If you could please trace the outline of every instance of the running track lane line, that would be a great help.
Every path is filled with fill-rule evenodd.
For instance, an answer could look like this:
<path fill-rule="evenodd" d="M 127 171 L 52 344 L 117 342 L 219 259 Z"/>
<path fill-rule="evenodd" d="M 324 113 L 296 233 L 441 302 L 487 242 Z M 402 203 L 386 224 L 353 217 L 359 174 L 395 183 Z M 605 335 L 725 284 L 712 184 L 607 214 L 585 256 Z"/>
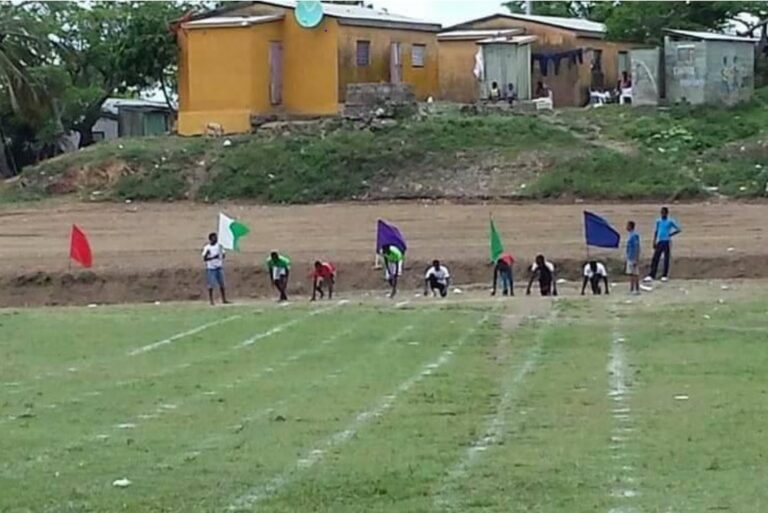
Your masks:
<path fill-rule="evenodd" d="M 504 439 L 510 411 L 516 398 L 518 387 L 537 366 L 542 346 L 541 335 L 538 335 L 538 340 L 528 352 L 526 359 L 510 379 L 504 380 L 502 396 L 497 405 L 495 414 L 485 426 L 483 436 L 477 439 L 468 447 L 464 456 L 451 470 L 434 498 L 434 505 L 438 511 L 456 511 L 461 509 L 456 505 L 456 501 L 451 497 L 452 493 L 451 489 L 456 481 L 462 479 L 483 453 L 493 446 L 500 444 Z"/>
<path fill-rule="evenodd" d="M 276 326 L 264 332 L 255 335 L 234 346 L 234 349 L 243 349 L 253 345 L 260 340 L 264 339 L 279 333 L 311 317 L 317 316 L 332 310 L 346 303 L 342 301 L 332 306 L 314 310 L 308 314 L 291 320 Z"/>
<path fill-rule="evenodd" d="M 213 327 L 241 318 L 241 315 L 234 315 L 229 317 L 201 325 L 190 330 L 176 334 L 168 338 L 140 347 L 133 350 L 128 353 L 129 356 L 135 356 L 149 352 L 171 344 L 179 340 L 199 333 Z"/>
<path fill-rule="evenodd" d="M 445 351 L 435 360 L 423 366 L 419 372 L 400 384 L 392 394 L 381 397 L 376 406 L 358 414 L 352 422 L 343 430 L 335 433 L 321 442 L 316 448 L 311 450 L 298 460 L 294 468 L 283 473 L 279 474 L 263 485 L 254 487 L 233 501 L 227 509 L 229 511 L 244 511 L 252 509 L 259 502 L 275 494 L 298 477 L 303 472 L 322 462 L 325 454 L 330 450 L 344 445 L 372 420 L 381 417 L 391 409 L 399 396 L 406 393 L 425 378 L 450 361 L 454 355 L 454 351 L 462 346 L 489 317 L 487 313 L 479 322 L 462 336 L 458 342 Z"/>

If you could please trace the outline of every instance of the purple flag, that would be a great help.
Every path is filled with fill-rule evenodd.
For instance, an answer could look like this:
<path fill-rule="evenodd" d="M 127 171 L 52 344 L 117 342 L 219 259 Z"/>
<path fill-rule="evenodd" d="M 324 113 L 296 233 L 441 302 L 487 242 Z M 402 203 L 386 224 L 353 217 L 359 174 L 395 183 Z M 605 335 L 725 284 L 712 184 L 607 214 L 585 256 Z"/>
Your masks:
<path fill-rule="evenodd" d="M 391 245 L 396 247 L 404 253 L 408 249 L 404 238 L 398 228 L 393 225 L 391 225 L 382 220 L 378 220 L 377 231 L 377 243 L 376 250 L 378 254 L 385 245 Z"/>

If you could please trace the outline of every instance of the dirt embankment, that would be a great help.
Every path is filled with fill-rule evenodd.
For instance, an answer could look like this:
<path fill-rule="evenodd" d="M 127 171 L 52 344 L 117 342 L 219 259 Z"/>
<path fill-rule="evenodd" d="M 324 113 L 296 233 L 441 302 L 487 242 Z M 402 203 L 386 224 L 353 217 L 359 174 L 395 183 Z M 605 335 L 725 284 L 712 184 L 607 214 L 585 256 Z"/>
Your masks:
<path fill-rule="evenodd" d="M 487 262 L 489 214 L 493 216 L 501 232 L 505 247 L 517 257 L 516 278 L 522 282 L 525 268 L 539 252 L 555 262 L 568 280 L 577 280 L 586 255 L 583 239 L 582 210 L 594 210 L 609 219 L 620 231 L 627 219 L 636 219 L 643 239 L 644 262 L 651 257 L 652 226 L 660 205 L 644 204 L 559 205 L 529 203 L 481 205 L 403 202 L 276 207 L 235 204 L 203 205 L 190 203 L 121 205 L 54 202 L 0 208 L 0 306 L 136 302 L 200 299 L 205 293 L 200 251 L 208 232 L 215 230 L 219 210 L 245 222 L 253 231 L 243 242 L 243 252 L 227 255 L 226 274 L 232 296 L 243 298 L 271 295 L 263 263 L 270 249 L 278 249 L 293 258 L 293 292 L 309 294 L 309 265 L 316 259 L 331 260 L 339 267 L 339 291 L 385 289 L 382 272 L 372 269 L 376 219 L 383 218 L 398 225 L 409 243 L 405 288 L 420 288 L 424 269 L 434 257 L 449 265 L 457 285 L 480 284 L 490 285 L 492 270 Z M 768 244 L 765 238 L 768 204 L 722 203 L 670 205 L 684 231 L 674 242 L 673 278 L 768 278 Z M 96 266 L 90 271 L 69 271 L 67 261 L 69 229 L 75 222 L 89 234 Z M 620 250 L 594 253 L 600 258 L 610 258 L 610 271 L 617 276 L 622 270 Z"/>

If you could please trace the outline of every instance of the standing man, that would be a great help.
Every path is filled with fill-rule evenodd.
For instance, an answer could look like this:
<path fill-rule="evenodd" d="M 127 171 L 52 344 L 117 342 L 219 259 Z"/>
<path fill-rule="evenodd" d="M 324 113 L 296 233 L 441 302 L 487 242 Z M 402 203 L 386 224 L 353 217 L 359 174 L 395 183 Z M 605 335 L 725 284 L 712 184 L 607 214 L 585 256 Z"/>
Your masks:
<path fill-rule="evenodd" d="M 290 260 L 287 256 L 280 255 L 277 251 L 273 251 L 267 261 L 267 266 L 269 271 L 271 283 L 279 291 L 279 301 L 288 301 L 287 290 L 290 269 Z"/>
<path fill-rule="evenodd" d="M 554 264 L 546 260 L 544 256 L 540 254 L 536 258 L 534 263 L 530 269 L 530 277 L 526 292 L 527 295 L 530 295 L 533 282 L 538 277 L 540 291 L 542 296 L 557 296 L 556 277 Z"/>
<path fill-rule="evenodd" d="M 426 272 L 425 277 L 424 295 L 427 296 L 430 289 L 431 291 L 434 297 L 438 291 L 441 297 L 446 297 L 450 283 L 450 274 L 447 268 L 441 264 L 439 260 L 434 260 L 432 264 Z"/>
<path fill-rule="evenodd" d="M 667 207 L 662 207 L 661 212 L 661 217 L 656 221 L 653 244 L 654 252 L 651 265 L 650 274 L 646 277 L 644 281 L 651 282 L 656 279 L 659 263 L 662 253 L 664 256 L 664 267 L 661 282 L 668 282 L 671 254 L 671 244 L 672 238 L 682 232 L 675 220 L 669 217 L 669 211 Z"/>
<path fill-rule="evenodd" d="M 630 281 L 630 294 L 636 295 L 640 295 L 639 280 L 640 273 L 639 266 L 641 251 L 640 237 L 636 230 L 636 223 L 633 221 L 628 221 L 627 226 L 628 235 L 625 254 L 626 262 L 626 273 L 629 277 Z"/>
<path fill-rule="evenodd" d="M 581 295 L 585 295 L 585 290 L 589 282 L 593 295 L 598 295 L 602 294 L 601 286 L 601 282 L 603 282 L 605 286 L 605 293 L 610 294 L 608 277 L 606 268 L 604 264 L 595 260 L 591 260 L 585 264 L 583 271 L 583 277 L 584 277 L 581 291 Z"/>
<path fill-rule="evenodd" d="M 224 249 L 218 241 L 218 235 L 215 233 L 210 233 L 208 237 L 208 243 L 203 247 L 202 255 L 206 268 L 206 278 L 210 304 L 214 306 L 214 288 L 219 288 L 223 304 L 230 304 L 226 297 L 223 270 L 223 263 L 225 256 Z"/>
<path fill-rule="evenodd" d="M 390 298 L 394 298 L 397 292 L 398 279 L 402 275 L 403 265 L 403 260 L 404 256 L 402 251 L 396 246 L 388 244 L 382 247 L 382 255 L 384 259 L 385 269 L 385 277 L 391 287 Z"/>
<path fill-rule="evenodd" d="M 323 285 L 328 284 L 328 300 L 332 299 L 335 282 L 336 272 L 335 268 L 332 263 L 317 261 L 314 264 L 314 270 L 312 275 L 313 281 L 313 286 L 312 301 L 316 301 L 316 293 L 319 293 L 321 301 L 324 297 Z"/>
<path fill-rule="evenodd" d="M 502 292 L 504 296 L 514 296 L 513 266 L 514 262 L 514 257 L 510 254 L 505 252 L 500 255 L 495 264 L 494 269 L 492 289 L 492 296 L 496 295 L 498 281 L 501 280 L 502 288 Z"/>

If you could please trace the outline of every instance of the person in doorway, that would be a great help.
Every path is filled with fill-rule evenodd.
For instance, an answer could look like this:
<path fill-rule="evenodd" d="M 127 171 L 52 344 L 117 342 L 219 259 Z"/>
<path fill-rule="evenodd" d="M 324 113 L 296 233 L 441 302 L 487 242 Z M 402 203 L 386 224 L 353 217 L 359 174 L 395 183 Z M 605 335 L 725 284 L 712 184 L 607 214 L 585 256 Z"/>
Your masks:
<path fill-rule="evenodd" d="M 501 281 L 502 289 L 502 294 L 505 296 L 514 296 L 514 286 L 513 271 L 514 257 L 508 253 L 502 253 L 496 261 L 494 268 L 492 287 L 492 291 L 491 295 L 495 297 L 497 290 L 497 285 L 499 280 Z"/>
<path fill-rule="evenodd" d="M 321 301 L 325 295 L 324 288 L 327 284 L 328 292 L 328 297 L 329 301 L 333 298 L 333 294 L 336 276 L 336 270 L 334 265 L 329 262 L 316 261 L 314 264 L 314 269 L 312 274 L 313 282 L 313 291 L 311 300 L 316 301 L 316 295 L 319 294 Z"/>
<path fill-rule="evenodd" d="M 290 259 L 285 256 L 281 255 L 276 251 L 272 251 L 267 261 L 267 265 L 270 276 L 271 283 L 279 293 L 279 301 L 288 301 L 287 289 L 290 272 Z"/>
<path fill-rule="evenodd" d="M 591 260 L 585 264 L 583 271 L 583 282 L 581 291 L 581 295 L 585 295 L 587 284 L 589 284 L 592 291 L 593 295 L 598 295 L 602 294 L 601 283 L 605 285 L 605 293 L 610 295 L 608 276 L 606 268 L 604 264 L 595 260 Z"/>
<path fill-rule="evenodd" d="M 530 279 L 525 293 L 530 296 L 532 284 L 536 278 L 539 282 L 540 292 L 542 296 L 557 296 L 556 275 L 555 267 L 553 263 L 546 260 L 544 256 L 540 254 L 536 258 L 534 263 L 530 269 Z"/>
<path fill-rule="evenodd" d="M 208 290 L 210 304 L 214 306 L 214 289 L 219 288 L 223 304 L 229 304 L 226 295 L 223 272 L 223 262 L 225 258 L 225 253 L 223 248 L 218 241 L 218 237 L 216 233 L 210 233 L 208 237 L 208 243 L 203 247 L 202 255 L 206 268 L 206 279 Z"/>
<path fill-rule="evenodd" d="M 447 296 L 450 284 L 450 274 L 447 267 L 443 266 L 439 260 L 434 260 L 432 264 L 427 270 L 425 276 L 424 295 L 427 296 L 431 290 L 433 297 L 435 297 L 438 293 L 443 298 Z"/>
<path fill-rule="evenodd" d="M 510 105 L 514 105 L 514 103 L 518 100 L 518 96 L 513 83 L 509 83 L 507 88 L 506 97 L 507 100 Z"/>
<path fill-rule="evenodd" d="M 630 284 L 630 294 L 636 295 L 640 294 L 639 278 L 640 274 L 639 264 L 641 251 L 640 237 L 636 230 L 636 223 L 633 221 L 628 221 L 626 229 L 628 233 L 625 252 L 626 266 L 625 272 L 629 276 Z"/>
<path fill-rule="evenodd" d="M 497 82 L 492 82 L 492 83 L 489 95 L 489 100 L 494 103 L 499 101 L 501 98 L 501 91 Z"/>
<path fill-rule="evenodd" d="M 542 81 L 538 81 L 535 90 L 534 94 L 534 98 L 538 99 L 539 98 L 549 98 L 550 94 L 550 90 Z"/>
<path fill-rule="evenodd" d="M 404 254 L 399 248 L 393 245 L 385 245 L 382 249 L 382 256 L 384 260 L 385 268 L 385 277 L 391 287 L 390 298 L 394 298 L 397 292 L 398 281 L 401 275 L 402 275 Z"/>
<path fill-rule="evenodd" d="M 663 273 L 661 279 L 662 283 L 668 281 L 670 268 L 671 254 L 671 246 L 672 238 L 681 233 L 681 229 L 675 220 L 669 217 L 669 210 L 666 206 L 661 208 L 661 216 L 656 221 L 653 244 L 654 251 L 652 259 L 650 272 L 644 281 L 651 282 L 657 278 L 658 267 L 663 254 L 664 261 Z"/>

